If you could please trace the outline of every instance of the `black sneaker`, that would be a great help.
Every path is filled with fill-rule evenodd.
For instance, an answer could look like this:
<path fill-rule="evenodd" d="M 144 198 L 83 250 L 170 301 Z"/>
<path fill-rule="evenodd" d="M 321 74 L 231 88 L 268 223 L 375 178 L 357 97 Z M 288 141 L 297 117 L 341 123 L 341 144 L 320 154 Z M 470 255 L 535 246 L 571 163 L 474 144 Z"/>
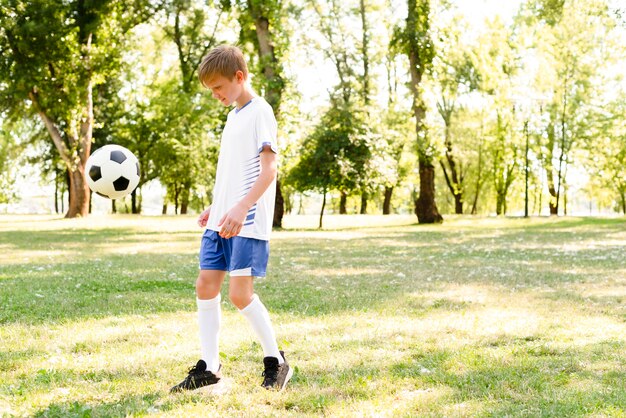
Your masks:
<path fill-rule="evenodd" d="M 281 392 L 283 390 L 293 374 L 293 370 L 289 365 L 282 350 L 280 353 L 283 358 L 284 362 L 283 364 L 279 364 L 278 359 L 274 357 L 266 357 L 263 359 L 265 370 L 263 373 L 264 378 L 262 386 L 268 389 L 277 389 Z"/>
<path fill-rule="evenodd" d="M 206 370 L 207 366 L 204 360 L 199 360 L 195 366 L 189 369 L 187 377 L 180 383 L 170 389 L 170 392 L 180 392 L 186 390 L 194 390 L 206 386 L 218 383 L 221 378 L 221 364 L 217 373 L 215 374 L 210 371 Z"/>

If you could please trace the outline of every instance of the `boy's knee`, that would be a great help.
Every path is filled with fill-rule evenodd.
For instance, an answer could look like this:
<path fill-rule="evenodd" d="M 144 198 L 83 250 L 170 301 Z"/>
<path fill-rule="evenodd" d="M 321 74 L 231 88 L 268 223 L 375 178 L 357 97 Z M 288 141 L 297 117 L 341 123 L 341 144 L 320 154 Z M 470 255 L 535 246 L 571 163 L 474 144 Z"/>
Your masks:
<path fill-rule="evenodd" d="M 229 293 L 229 297 L 234 306 L 241 310 L 245 308 L 245 307 L 249 305 L 252 299 L 252 295 L 245 293 L 235 291 L 231 289 Z"/>
<path fill-rule="evenodd" d="M 196 281 L 196 290 L 197 294 L 211 299 L 217 296 L 220 292 L 221 287 L 221 283 L 219 280 L 210 277 L 201 273 L 198 277 Z"/>

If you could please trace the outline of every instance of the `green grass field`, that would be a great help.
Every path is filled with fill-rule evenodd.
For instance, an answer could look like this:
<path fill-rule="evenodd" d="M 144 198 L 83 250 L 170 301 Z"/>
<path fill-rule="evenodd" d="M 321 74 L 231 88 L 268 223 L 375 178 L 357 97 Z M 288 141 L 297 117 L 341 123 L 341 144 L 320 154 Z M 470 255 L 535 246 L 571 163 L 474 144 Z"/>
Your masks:
<path fill-rule="evenodd" d="M 442 226 L 418 226 L 412 216 L 327 216 L 328 230 L 317 231 L 315 217 L 287 217 L 285 230 L 273 232 L 268 277 L 257 281 L 255 288 L 270 311 L 281 347 L 297 370 L 287 390 L 279 394 L 260 389 L 262 352 L 243 318 L 225 298 L 220 346 L 225 380 L 211 392 L 169 395 L 168 388 L 179 381 L 199 357 L 194 290 L 200 234 L 193 217 L 149 217 L 115 216 L 68 220 L 47 216 L 4 216 L 0 216 L 0 416 L 78 417 L 140 416 L 340 416 L 554 416 L 626 416 L 626 219 L 481 219 L 449 217 Z"/>

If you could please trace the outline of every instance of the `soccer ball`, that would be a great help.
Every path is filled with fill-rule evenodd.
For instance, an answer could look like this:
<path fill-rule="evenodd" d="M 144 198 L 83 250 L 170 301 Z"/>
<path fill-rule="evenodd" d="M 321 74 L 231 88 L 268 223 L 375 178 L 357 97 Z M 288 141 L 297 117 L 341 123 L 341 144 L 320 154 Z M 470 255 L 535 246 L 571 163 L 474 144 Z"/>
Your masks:
<path fill-rule="evenodd" d="M 119 145 L 105 145 L 94 152 L 89 158 L 86 165 L 87 182 L 91 190 L 97 194 L 109 199 L 119 199 L 131 193 L 137 186 L 139 182 L 139 164 L 137 159 L 131 151 Z"/>

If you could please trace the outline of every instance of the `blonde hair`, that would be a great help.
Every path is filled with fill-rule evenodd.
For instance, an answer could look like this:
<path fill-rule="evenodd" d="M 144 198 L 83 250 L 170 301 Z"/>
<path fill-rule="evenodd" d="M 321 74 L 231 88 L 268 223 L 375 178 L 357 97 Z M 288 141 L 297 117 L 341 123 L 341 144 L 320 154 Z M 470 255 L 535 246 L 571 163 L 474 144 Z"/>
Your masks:
<path fill-rule="evenodd" d="M 198 68 L 198 74 L 200 81 L 203 86 L 208 88 L 208 84 L 217 76 L 221 75 L 231 80 L 234 78 L 237 71 L 242 71 L 246 78 L 248 74 L 248 69 L 242 52 L 238 47 L 227 45 L 220 45 L 209 52 L 202 60 Z"/>

